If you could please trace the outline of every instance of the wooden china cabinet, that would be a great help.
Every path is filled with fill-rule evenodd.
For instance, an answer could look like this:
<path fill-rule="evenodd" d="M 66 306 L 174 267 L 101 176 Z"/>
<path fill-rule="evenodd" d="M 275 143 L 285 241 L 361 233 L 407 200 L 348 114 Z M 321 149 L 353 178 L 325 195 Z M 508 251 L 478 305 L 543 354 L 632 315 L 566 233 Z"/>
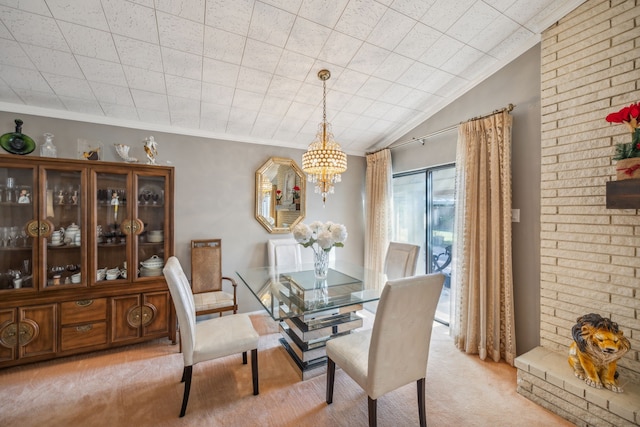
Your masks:
<path fill-rule="evenodd" d="M 173 254 L 173 201 L 174 171 L 172 167 L 83 160 L 53 159 L 26 156 L 0 155 L 0 368 L 165 337 L 175 339 L 175 323 L 168 289 L 157 260 L 165 260 Z M 154 268 L 141 267 L 140 262 L 155 259 Z"/>

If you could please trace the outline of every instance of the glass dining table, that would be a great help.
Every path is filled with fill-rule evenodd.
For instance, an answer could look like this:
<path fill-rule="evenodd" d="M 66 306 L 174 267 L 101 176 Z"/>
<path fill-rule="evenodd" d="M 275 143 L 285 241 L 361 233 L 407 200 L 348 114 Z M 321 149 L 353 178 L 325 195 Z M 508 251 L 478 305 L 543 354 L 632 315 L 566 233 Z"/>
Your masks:
<path fill-rule="evenodd" d="M 278 321 L 281 335 L 280 342 L 289 354 L 302 379 L 305 380 L 326 372 L 326 359 L 325 344 L 331 338 L 349 333 L 363 325 L 363 320 L 356 312 L 363 309 L 365 303 L 373 302 L 379 299 L 382 287 L 386 281 L 384 275 L 344 261 L 336 261 L 330 268 L 326 279 L 315 279 L 313 264 L 304 264 L 296 266 L 288 266 L 249 268 L 235 272 L 273 319 Z"/>

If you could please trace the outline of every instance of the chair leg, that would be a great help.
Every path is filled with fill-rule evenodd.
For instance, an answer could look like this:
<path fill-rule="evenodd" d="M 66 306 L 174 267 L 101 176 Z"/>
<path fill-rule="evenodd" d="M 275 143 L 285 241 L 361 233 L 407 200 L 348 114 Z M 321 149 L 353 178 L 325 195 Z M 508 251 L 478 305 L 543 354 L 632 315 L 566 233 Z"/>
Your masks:
<path fill-rule="evenodd" d="M 181 352 L 182 346 L 181 348 L 181 343 L 179 340 L 180 330 L 180 326 L 177 320 L 175 322 L 175 334 L 173 338 L 172 344 L 180 344 L 179 352 Z"/>
<path fill-rule="evenodd" d="M 326 403 L 331 405 L 333 398 L 333 393 L 335 373 L 335 362 L 329 358 L 327 360 L 327 370 L 326 393 Z"/>
<path fill-rule="evenodd" d="M 369 427 L 376 427 L 377 425 L 377 400 L 370 397 L 368 397 L 368 409 L 369 423 Z"/>
<path fill-rule="evenodd" d="M 247 364 L 247 353 L 245 350 L 242 354 L 243 362 L 243 364 Z"/>
<path fill-rule="evenodd" d="M 185 366 L 183 373 L 182 381 L 185 382 L 184 391 L 183 401 L 181 410 L 180 417 L 184 417 L 186 410 L 188 402 L 190 390 L 192 375 L 192 370 L 193 366 Z"/>
<path fill-rule="evenodd" d="M 427 427 L 426 419 L 426 415 L 425 404 L 426 404 L 425 397 L 425 378 L 421 378 L 421 379 L 417 381 L 418 408 L 419 412 L 419 417 L 420 427 Z"/>
<path fill-rule="evenodd" d="M 251 352 L 252 371 L 253 387 L 253 394 L 258 396 L 259 392 L 258 371 L 258 353 L 257 349 L 252 349 Z"/>

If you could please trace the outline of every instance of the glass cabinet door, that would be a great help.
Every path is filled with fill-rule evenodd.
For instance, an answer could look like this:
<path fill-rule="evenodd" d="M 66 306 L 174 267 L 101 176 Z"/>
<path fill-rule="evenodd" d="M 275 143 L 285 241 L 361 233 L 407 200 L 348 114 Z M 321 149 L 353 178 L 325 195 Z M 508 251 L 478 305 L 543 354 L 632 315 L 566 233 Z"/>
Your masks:
<path fill-rule="evenodd" d="M 27 230 L 28 225 L 34 220 L 36 213 L 33 191 L 36 182 L 36 168 L 19 168 L 0 166 L 0 293 L 10 290 L 27 289 L 36 287 L 32 271 L 35 253 L 33 238 L 29 237 Z"/>
<path fill-rule="evenodd" d="M 97 172 L 96 177 L 95 200 L 96 221 L 94 230 L 92 230 L 96 248 L 93 268 L 91 270 L 96 272 L 95 277 L 91 277 L 91 283 L 108 283 L 121 281 L 127 279 L 130 248 L 129 226 L 131 218 L 131 205 L 128 199 L 130 188 L 130 176 L 127 172 L 115 173 Z"/>
<path fill-rule="evenodd" d="M 86 234 L 86 208 L 82 201 L 86 194 L 86 172 L 82 169 L 61 169 L 43 168 L 41 173 L 44 186 L 41 192 L 41 200 L 39 220 L 39 240 L 44 247 L 44 259 L 39 264 L 43 288 L 49 288 L 62 286 L 87 284 L 85 274 L 87 267 L 83 246 Z"/>
<path fill-rule="evenodd" d="M 163 276 L 162 269 L 164 265 L 167 243 L 165 239 L 167 232 L 166 228 L 167 209 L 168 205 L 165 200 L 167 180 L 165 176 L 157 176 L 137 175 L 137 212 L 136 217 L 142 226 L 142 231 L 137 236 L 137 260 L 139 264 L 138 277 L 148 277 Z"/>

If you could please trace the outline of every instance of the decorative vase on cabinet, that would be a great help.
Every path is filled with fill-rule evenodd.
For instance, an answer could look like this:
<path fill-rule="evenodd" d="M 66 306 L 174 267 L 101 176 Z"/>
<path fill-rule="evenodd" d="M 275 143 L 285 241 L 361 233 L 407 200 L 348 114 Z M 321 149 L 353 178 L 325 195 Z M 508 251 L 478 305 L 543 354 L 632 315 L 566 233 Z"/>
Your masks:
<path fill-rule="evenodd" d="M 54 135 L 50 133 L 46 133 L 43 135 L 45 139 L 45 143 L 40 147 L 40 156 L 42 157 L 57 158 L 57 148 L 53 143 L 53 139 Z"/>

